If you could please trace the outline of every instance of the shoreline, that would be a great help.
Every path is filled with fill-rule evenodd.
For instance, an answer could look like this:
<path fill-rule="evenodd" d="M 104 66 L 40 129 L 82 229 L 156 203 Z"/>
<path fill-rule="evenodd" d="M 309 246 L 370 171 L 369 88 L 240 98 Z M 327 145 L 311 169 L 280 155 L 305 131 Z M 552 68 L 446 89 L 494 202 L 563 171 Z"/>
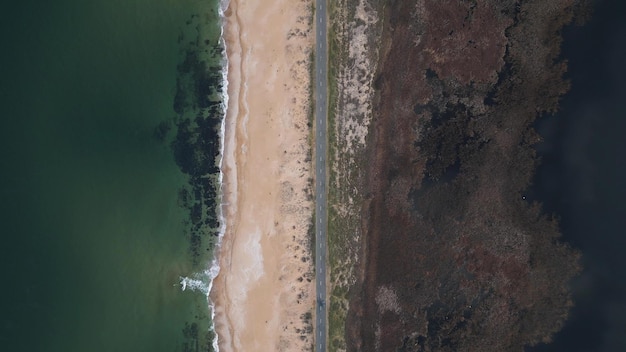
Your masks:
<path fill-rule="evenodd" d="M 222 214 L 225 227 L 217 255 L 219 271 L 213 282 L 209 296 L 213 306 L 213 321 L 220 351 L 247 351 L 262 348 L 303 350 L 312 344 L 312 329 L 306 325 L 314 306 L 313 266 L 307 241 L 313 206 L 309 197 L 311 170 L 308 119 L 309 107 L 309 54 L 312 49 L 311 12 L 310 3 L 305 1 L 294 4 L 285 0 L 266 6 L 231 0 L 223 16 L 223 36 L 226 52 L 226 114 L 224 124 L 222 163 Z"/>

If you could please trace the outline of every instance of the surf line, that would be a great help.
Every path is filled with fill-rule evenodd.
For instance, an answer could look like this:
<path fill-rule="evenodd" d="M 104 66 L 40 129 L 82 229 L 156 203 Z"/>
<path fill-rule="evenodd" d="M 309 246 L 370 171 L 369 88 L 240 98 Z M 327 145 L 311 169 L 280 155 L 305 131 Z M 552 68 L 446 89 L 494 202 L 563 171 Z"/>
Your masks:
<path fill-rule="evenodd" d="M 220 27 L 219 43 L 221 48 L 221 74 L 222 72 L 220 99 L 220 105 L 222 116 L 220 124 L 219 139 L 219 158 L 218 191 L 216 206 L 216 210 L 219 221 L 218 238 L 215 246 L 213 249 L 213 255 L 210 263 L 207 269 L 200 274 L 196 274 L 191 277 L 180 277 L 181 290 L 184 291 L 188 288 L 194 291 L 198 291 L 206 295 L 207 302 L 209 309 L 211 318 L 209 330 L 213 333 L 214 338 L 212 342 L 213 351 L 219 352 L 218 335 L 215 329 L 215 306 L 210 297 L 213 281 L 220 271 L 219 260 L 217 255 L 220 251 L 224 234 L 226 229 L 226 223 L 224 214 L 225 198 L 224 193 L 223 178 L 226 118 L 228 110 L 229 99 L 228 90 L 228 75 L 229 59 L 228 61 L 226 42 L 224 38 L 225 12 L 229 5 L 229 0 L 221 0 L 218 8 Z"/>

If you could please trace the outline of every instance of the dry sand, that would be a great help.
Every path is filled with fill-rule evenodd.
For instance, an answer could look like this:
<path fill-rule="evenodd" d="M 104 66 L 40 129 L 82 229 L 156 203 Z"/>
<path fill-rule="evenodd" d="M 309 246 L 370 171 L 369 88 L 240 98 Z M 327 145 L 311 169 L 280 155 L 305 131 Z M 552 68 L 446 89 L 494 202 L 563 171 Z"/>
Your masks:
<path fill-rule="evenodd" d="M 303 351 L 312 347 L 311 319 L 306 320 L 306 314 L 314 309 L 313 263 L 311 258 L 308 232 L 313 208 L 311 193 L 310 129 L 308 125 L 309 99 L 309 64 L 313 41 L 311 1 L 275 0 L 231 0 L 225 15 L 225 37 L 229 62 L 228 86 L 229 105 L 227 114 L 223 171 L 226 230 L 219 254 L 220 272 L 214 281 L 211 298 L 215 305 L 215 323 L 221 352 L 238 351 Z"/>

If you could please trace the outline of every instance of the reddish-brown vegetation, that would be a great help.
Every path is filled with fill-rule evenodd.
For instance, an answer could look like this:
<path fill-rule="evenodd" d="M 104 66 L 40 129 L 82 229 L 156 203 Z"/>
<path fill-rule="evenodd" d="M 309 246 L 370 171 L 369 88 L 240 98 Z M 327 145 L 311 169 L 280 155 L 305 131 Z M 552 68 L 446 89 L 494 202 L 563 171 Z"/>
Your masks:
<path fill-rule="evenodd" d="M 559 232 L 556 221 L 541 214 L 540 205 L 524 200 L 523 192 L 528 187 L 537 163 L 532 145 L 539 140 L 531 125 L 539 114 L 556 110 L 560 96 L 568 90 L 568 84 L 562 77 L 567 65 L 558 59 L 561 26 L 571 21 L 578 8 L 573 0 L 542 1 L 434 0 L 389 1 L 386 7 L 382 60 L 375 84 L 378 94 L 368 147 L 370 163 L 367 171 L 368 197 L 363 209 L 366 256 L 361 286 L 354 290 L 347 325 L 347 340 L 355 351 L 522 351 L 523 346 L 547 340 L 562 324 L 571 305 L 567 282 L 578 271 L 577 254 L 558 240 Z M 382 309 L 376 299 L 381 287 L 395 295 L 400 310 Z"/>

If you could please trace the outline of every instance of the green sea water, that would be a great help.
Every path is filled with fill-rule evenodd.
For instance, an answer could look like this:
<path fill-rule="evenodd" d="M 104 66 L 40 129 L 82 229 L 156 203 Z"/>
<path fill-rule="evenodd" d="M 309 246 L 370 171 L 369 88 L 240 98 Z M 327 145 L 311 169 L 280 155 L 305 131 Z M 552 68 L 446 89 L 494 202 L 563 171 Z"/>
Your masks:
<path fill-rule="evenodd" d="M 3 3 L 0 27 L 3 38 L 0 56 L 0 268 L 0 351 L 56 352 L 89 351 L 184 351 L 211 350 L 210 314 L 205 291 L 181 290 L 180 277 L 195 277 L 205 285 L 218 225 L 215 215 L 219 112 L 220 53 L 218 3 L 211 0 L 23 0 Z"/>

